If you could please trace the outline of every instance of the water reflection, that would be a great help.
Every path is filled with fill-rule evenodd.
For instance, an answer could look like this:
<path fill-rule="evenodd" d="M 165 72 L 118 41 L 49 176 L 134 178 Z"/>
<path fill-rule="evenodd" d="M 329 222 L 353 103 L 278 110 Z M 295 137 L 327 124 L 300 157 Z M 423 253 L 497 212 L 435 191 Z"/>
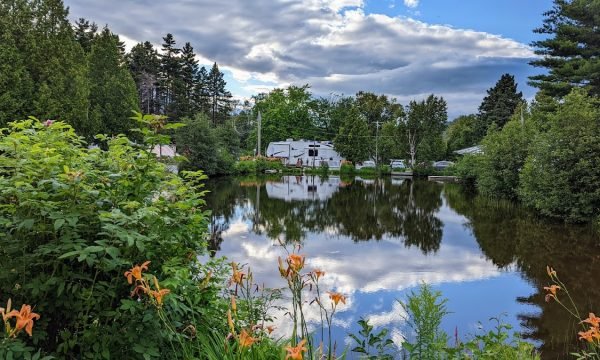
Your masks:
<path fill-rule="evenodd" d="M 462 334 L 476 331 L 477 322 L 507 311 L 509 320 L 520 327 L 525 337 L 535 340 L 540 346 L 544 358 L 553 359 L 577 345 L 576 333 L 567 328 L 568 318 L 555 304 L 546 304 L 539 289 L 548 282 L 544 267 L 549 263 L 559 271 L 579 301 L 582 312 L 598 308 L 598 289 L 591 274 L 596 274 L 599 266 L 598 238 L 591 229 L 546 223 L 509 204 L 496 203 L 463 194 L 458 186 L 399 179 L 353 179 L 306 177 L 280 177 L 267 179 L 221 179 L 209 183 L 208 207 L 212 210 L 210 248 L 217 253 L 251 265 L 256 277 L 270 286 L 279 287 L 283 285 L 276 268 L 277 257 L 282 253 L 276 242 L 302 242 L 309 259 L 308 266 L 326 269 L 325 286 L 347 293 L 351 300 L 339 315 L 336 333 L 339 343 L 345 341 L 347 331 L 355 331 L 353 325 L 360 316 L 368 317 L 377 324 L 393 327 L 397 339 L 403 330 L 401 313 L 394 300 L 423 281 L 433 284 L 448 296 L 453 313 L 444 326 L 451 332 L 458 325 Z M 280 314 L 281 326 L 285 332 L 284 314 Z"/>

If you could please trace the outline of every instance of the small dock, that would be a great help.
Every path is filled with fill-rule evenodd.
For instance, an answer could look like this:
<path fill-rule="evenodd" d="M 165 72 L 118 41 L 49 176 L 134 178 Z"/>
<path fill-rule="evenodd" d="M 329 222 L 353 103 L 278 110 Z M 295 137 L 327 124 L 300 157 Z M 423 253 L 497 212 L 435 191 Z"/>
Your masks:
<path fill-rule="evenodd" d="M 413 175 L 412 171 L 406 171 L 402 172 L 392 171 L 391 174 L 392 176 L 407 177 L 412 177 Z"/>

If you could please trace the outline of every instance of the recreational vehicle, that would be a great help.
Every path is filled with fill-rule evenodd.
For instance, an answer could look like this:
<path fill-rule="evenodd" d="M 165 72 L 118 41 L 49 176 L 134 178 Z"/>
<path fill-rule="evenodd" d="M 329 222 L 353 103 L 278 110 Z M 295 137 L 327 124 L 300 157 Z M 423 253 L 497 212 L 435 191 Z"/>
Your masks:
<path fill-rule="evenodd" d="M 269 143 L 266 153 L 266 157 L 280 158 L 285 165 L 305 167 L 318 167 L 325 163 L 330 168 L 339 168 L 344 159 L 335 151 L 332 143 L 328 141 L 315 141 L 301 140 L 295 141 L 291 139 L 287 139 L 286 141 L 274 142 Z"/>

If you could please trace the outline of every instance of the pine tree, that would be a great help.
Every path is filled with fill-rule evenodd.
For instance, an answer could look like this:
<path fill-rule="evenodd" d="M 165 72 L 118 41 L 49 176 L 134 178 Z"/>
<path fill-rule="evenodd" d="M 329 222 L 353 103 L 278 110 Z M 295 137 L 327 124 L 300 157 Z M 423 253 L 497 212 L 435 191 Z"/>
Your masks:
<path fill-rule="evenodd" d="M 600 95 L 600 33 L 598 29 L 600 25 L 600 0 L 554 0 L 554 5 L 552 9 L 544 13 L 545 19 L 542 26 L 533 32 L 552 36 L 540 41 L 535 41 L 532 45 L 536 48 L 535 53 L 544 57 L 535 60 L 529 63 L 537 67 L 547 68 L 549 73 L 530 77 L 530 84 L 543 90 L 547 95 L 561 97 L 569 93 L 572 88 L 584 86 L 589 88 L 590 94 Z"/>
<path fill-rule="evenodd" d="M 160 78 L 159 82 L 160 86 L 161 106 L 162 113 L 168 116 L 173 116 L 175 110 L 174 105 L 176 97 L 176 79 L 178 78 L 181 71 L 181 63 L 179 55 L 181 51 L 180 49 L 176 47 L 176 42 L 172 34 L 168 33 L 163 39 L 160 69 Z"/>
<path fill-rule="evenodd" d="M 139 111 L 137 93 L 134 81 L 126 66 L 119 47 L 119 39 L 105 27 L 100 34 L 93 40 L 90 56 L 90 65 L 89 80 L 91 92 L 90 97 L 91 114 L 90 118 L 93 125 L 91 136 L 96 132 L 108 134 L 128 134 L 130 129 L 135 125 L 129 118 L 133 110 Z"/>
<path fill-rule="evenodd" d="M 21 49 L 27 62 L 28 69 L 36 90 L 33 97 L 33 115 L 43 118 L 63 120 L 73 125 L 78 132 L 85 133 L 88 127 L 89 93 L 86 74 L 87 70 L 87 62 L 82 48 L 76 40 L 72 27 L 68 20 L 68 12 L 61 0 L 31 0 L 31 38 L 25 43 L 21 44 Z"/>
<path fill-rule="evenodd" d="M 478 118 L 475 129 L 476 140 L 480 140 L 485 136 L 489 127 L 494 123 L 498 128 L 502 128 L 507 122 L 513 114 L 518 105 L 524 101 L 522 93 L 517 91 L 517 85 L 513 76 L 509 74 L 503 74 L 497 83 L 487 91 L 487 95 L 483 100 L 479 108 Z"/>
<path fill-rule="evenodd" d="M 160 59 L 156 50 L 150 42 L 146 41 L 135 45 L 127 56 L 128 66 L 136 84 L 140 107 L 142 111 L 148 114 L 156 114 L 160 113 L 159 100 L 159 85 Z"/>
<path fill-rule="evenodd" d="M 16 30 L 11 20 L 14 20 L 9 12 L 9 9 L 0 4 L 0 75 L 0 116 L 0 127 L 4 127 L 7 122 L 23 118 L 29 115 L 32 97 L 33 85 L 25 64 L 25 61 L 16 44 L 13 34 Z"/>
<path fill-rule="evenodd" d="M 209 98 L 210 110 L 210 116 L 213 126 L 215 126 L 219 123 L 223 123 L 231 111 L 231 93 L 226 90 L 226 83 L 223 77 L 223 73 L 219 69 L 217 63 L 215 62 L 208 75 L 207 84 L 207 89 Z"/>
<path fill-rule="evenodd" d="M 75 24 L 74 29 L 75 33 L 75 37 L 85 52 L 88 53 L 91 51 L 92 42 L 98 30 L 98 26 L 94 23 L 90 23 L 89 21 L 84 18 L 80 18 Z"/>
<path fill-rule="evenodd" d="M 196 108 L 198 111 L 208 115 L 210 111 L 209 99 L 208 84 L 208 73 L 205 67 L 203 65 L 196 74 L 195 83 L 195 87 L 193 96 L 193 100 Z"/>
<path fill-rule="evenodd" d="M 192 117 L 194 113 L 198 110 L 194 101 L 194 92 L 197 86 L 198 61 L 195 58 L 195 54 L 193 48 L 189 42 L 187 42 L 182 49 L 181 58 L 181 70 L 178 83 L 179 91 L 177 95 L 177 117 Z"/>

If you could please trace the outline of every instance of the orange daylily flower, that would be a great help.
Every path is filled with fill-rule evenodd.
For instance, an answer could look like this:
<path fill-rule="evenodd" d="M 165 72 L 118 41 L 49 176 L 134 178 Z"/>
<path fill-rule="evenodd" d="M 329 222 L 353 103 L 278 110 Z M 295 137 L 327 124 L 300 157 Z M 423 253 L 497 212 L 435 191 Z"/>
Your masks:
<path fill-rule="evenodd" d="M 561 290 L 561 287 L 557 285 L 552 285 L 549 287 L 544 287 L 544 290 L 548 291 L 551 294 L 555 296 L 556 296 L 556 294 L 557 290 Z"/>
<path fill-rule="evenodd" d="M 287 345 L 286 350 L 288 353 L 285 359 L 300 360 L 304 359 L 303 358 L 303 354 L 302 353 L 307 351 L 306 347 L 304 346 L 306 342 L 306 339 L 303 339 L 296 347 L 288 346 Z"/>
<path fill-rule="evenodd" d="M 321 269 L 317 269 L 313 270 L 313 273 L 316 279 L 319 280 L 319 278 L 325 275 L 325 272 L 320 270 Z"/>
<path fill-rule="evenodd" d="M 19 312 L 15 310 L 12 310 L 11 312 L 11 300 L 10 298 L 7 302 L 7 308 L 0 308 L 0 314 L 2 315 L 3 321 L 4 322 L 6 323 L 9 319 L 16 316 Z"/>
<path fill-rule="evenodd" d="M 288 257 L 287 261 L 289 265 L 290 269 L 297 273 L 304 267 L 305 260 L 305 256 L 304 255 L 294 254 L 290 254 Z"/>
<path fill-rule="evenodd" d="M 163 302 L 163 297 L 170 293 L 170 289 L 161 289 L 159 285 L 158 281 L 156 277 L 154 277 L 154 283 L 156 290 L 150 290 L 150 295 L 154 297 L 158 305 L 158 306 L 162 306 Z"/>
<path fill-rule="evenodd" d="M 272 325 L 268 326 L 267 325 L 266 329 L 268 333 L 269 334 L 270 334 L 274 331 L 276 327 Z"/>
<path fill-rule="evenodd" d="M 584 332 L 580 332 L 578 333 L 580 341 L 581 340 L 585 340 L 589 342 L 593 342 L 595 340 L 600 340 L 600 333 L 597 328 L 593 327 L 588 330 L 589 331 Z"/>
<path fill-rule="evenodd" d="M 346 304 L 346 296 L 342 295 L 344 294 L 333 292 L 327 292 L 329 293 L 329 297 L 334 303 L 337 306 L 340 301 L 344 304 Z"/>
<path fill-rule="evenodd" d="M 552 268 L 553 267 L 548 266 L 546 268 L 548 276 L 552 278 L 552 277 L 556 277 L 557 275 L 556 271 Z"/>
<path fill-rule="evenodd" d="M 278 259 L 279 265 L 279 270 L 280 274 L 283 278 L 287 278 L 289 271 L 284 268 L 284 265 L 282 260 L 280 256 Z"/>
<path fill-rule="evenodd" d="M 240 333 L 239 342 L 240 346 L 243 348 L 249 347 L 257 341 L 258 339 L 255 338 L 248 334 L 246 330 L 245 329 Z"/>
<path fill-rule="evenodd" d="M 234 262 L 231 263 L 233 271 L 231 282 L 241 285 L 242 283 L 243 277 L 244 279 L 245 274 L 237 269 L 237 264 Z"/>
<path fill-rule="evenodd" d="M 29 336 L 32 336 L 32 329 L 34 324 L 33 321 L 39 319 L 40 315 L 31 311 L 31 306 L 23 304 L 19 312 L 14 316 L 17 320 L 15 328 L 17 332 L 23 329 L 26 331 Z"/>
<path fill-rule="evenodd" d="M 143 279 L 142 274 L 144 270 L 148 270 L 148 265 L 150 264 L 150 260 L 143 263 L 144 264 L 134 266 L 133 268 L 128 271 L 124 273 L 124 275 L 127 279 L 129 284 L 132 284 L 134 279 L 136 280 L 134 281 L 139 281 Z"/>
<path fill-rule="evenodd" d="M 583 323 L 587 323 L 591 325 L 596 328 L 598 328 L 600 325 L 600 317 L 598 317 L 593 313 L 589 313 L 589 314 L 588 318 L 582 321 Z"/>

